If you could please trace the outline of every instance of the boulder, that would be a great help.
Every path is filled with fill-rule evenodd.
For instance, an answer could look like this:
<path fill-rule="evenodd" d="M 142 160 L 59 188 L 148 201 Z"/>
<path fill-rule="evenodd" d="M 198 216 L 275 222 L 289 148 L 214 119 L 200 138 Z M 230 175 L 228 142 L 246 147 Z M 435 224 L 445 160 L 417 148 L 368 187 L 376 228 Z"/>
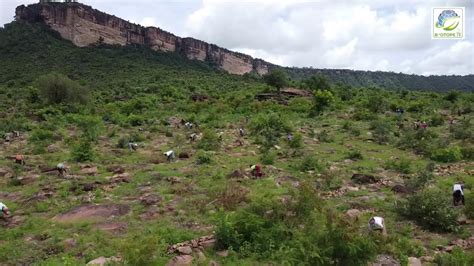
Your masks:
<path fill-rule="evenodd" d="M 36 181 L 39 177 L 39 175 L 33 174 L 32 175 L 21 177 L 17 177 L 17 180 L 23 185 L 31 184 L 32 183 Z"/>
<path fill-rule="evenodd" d="M 141 197 L 140 196 L 140 201 L 143 205 L 148 206 L 154 205 L 161 201 L 163 199 L 159 196 L 154 194 L 147 194 Z"/>
<path fill-rule="evenodd" d="M 9 171 L 3 168 L 0 168 L 0 177 L 5 177 L 9 172 Z"/>
<path fill-rule="evenodd" d="M 125 169 L 121 166 L 110 166 L 105 169 L 109 172 L 111 172 L 115 174 L 121 174 L 125 173 Z"/>
<path fill-rule="evenodd" d="M 401 264 L 396 260 L 392 257 L 388 255 L 378 255 L 376 259 L 373 263 L 369 264 L 371 266 L 400 266 Z"/>
<path fill-rule="evenodd" d="M 181 152 L 180 154 L 179 152 L 178 158 L 181 159 L 186 159 L 190 158 L 190 154 L 186 152 Z"/>
<path fill-rule="evenodd" d="M 177 250 L 180 254 L 189 255 L 193 254 L 191 253 L 193 252 L 191 247 L 189 246 L 181 246 L 183 247 L 178 247 Z"/>
<path fill-rule="evenodd" d="M 116 262 L 121 262 L 122 260 L 122 259 L 118 257 L 114 257 L 106 258 L 102 256 L 100 257 L 95 259 L 87 263 L 86 265 L 93 266 L 91 265 L 100 266 L 104 266 L 111 263 Z"/>
<path fill-rule="evenodd" d="M 420 260 L 420 259 L 413 257 L 409 257 L 408 260 L 408 266 L 422 266 L 422 264 Z"/>
<path fill-rule="evenodd" d="M 98 172 L 98 170 L 96 166 L 92 167 L 93 166 L 87 166 L 83 168 L 82 168 L 79 173 L 82 175 L 86 175 L 93 176 L 97 174 Z"/>
<path fill-rule="evenodd" d="M 412 193 L 413 191 L 414 190 L 410 188 L 402 185 L 400 184 L 396 184 L 398 185 L 394 185 L 391 189 L 392 191 L 396 193 L 403 194 Z"/>
<path fill-rule="evenodd" d="M 346 216 L 350 217 L 348 218 L 356 219 L 363 213 L 357 209 L 351 209 L 346 212 Z"/>
<path fill-rule="evenodd" d="M 354 183 L 363 184 L 371 184 L 375 183 L 381 179 L 381 178 L 372 175 L 364 174 L 353 174 L 351 178 L 351 179 Z"/>
<path fill-rule="evenodd" d="M 179 255 L 170 260 L 166 265 L 167 266 L 187 266 L 192 265 L 193 257 L 190 255 Z"/>
<path fill-rule="evenodd" d="M 422 264 L 426 262 L 433 262 L 434 260 L 434 258 L 430 256 L 424 256 L 420 257 L 420 259 L 422 263 Z"/>

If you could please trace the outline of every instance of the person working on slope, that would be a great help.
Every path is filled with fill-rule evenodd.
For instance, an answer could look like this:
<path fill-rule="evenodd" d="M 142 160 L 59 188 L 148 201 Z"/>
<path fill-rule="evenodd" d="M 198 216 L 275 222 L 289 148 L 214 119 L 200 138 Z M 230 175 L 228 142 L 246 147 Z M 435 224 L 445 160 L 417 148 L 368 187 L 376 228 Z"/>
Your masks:
<path fill-rule="evenodd" d="M 255 165 L 251 165 L 250 167 L 252 175 L 256 177 L 262 177 L 263 175 L 263 174 L 261 170 L 261 166 L 257 164 Z"/>
<path fill-rule="evenodd" d="M 10 216 L 10 212 L 8 208 L 4 203 L 0 202 L 0 218 L 4 220 L 6 220 L 4 219 Z"/>
<path fill-rule="evenodd" d="M 196 133 L 192 133 L 189 137 L 189 139 L 193 142 L 197 140 L 197 134 Z"/>
<path fill-rule="evenodd" d="M 167 161 L 170 162 L 174 160 L 175 158 L 175 154 L 173 150 L 170 150 L 166 152 L 163 154 L 167 157 Z"/>
<path fill-rule="evenodd" d="M 58 165 L 57 163 L 56 169 L 58 172 L 58 177 L 60 177 L 64 178 L 66 171 L 67 173 L 66 165 L 65 167 L 64 163 L 59 163 Z"/>
<path fill-rule="evenodd" d="M 374 231 L 380 231 L 384 234 L 382 235 L 386 235 L 386 230 L 384 222 L 384 219 L 381 217 L 375 216 L 370 219 L 368 225 L 369 230 Z"/>
<path fill-rule="evenodd" d="M 239 128 L 239 133 L 240 137 L 244 137 L 245 133 L 245 132 L 243 128 Z"/>
<path fill-rule="evenodd" d="M 136 143 L 128 143 L 129 150 L 131 151 L 135 151 L 137 150 L 139 145 Z"/>
<path fill-rule="evenodd" d="M 26 163 L 23 155 L 16 155 L 15 158 L 15 163 L 22 165 L 25 165 Z"/>
<path fill-rule="evenodd" d="M 462 205 L 465 205 L 464 193 L 463 188 L 464 190 L 464 185 L 461 183 L 457 183 L 453 185 L 453 204 L 454 206 L 458 206 L 461 202 Z"/>

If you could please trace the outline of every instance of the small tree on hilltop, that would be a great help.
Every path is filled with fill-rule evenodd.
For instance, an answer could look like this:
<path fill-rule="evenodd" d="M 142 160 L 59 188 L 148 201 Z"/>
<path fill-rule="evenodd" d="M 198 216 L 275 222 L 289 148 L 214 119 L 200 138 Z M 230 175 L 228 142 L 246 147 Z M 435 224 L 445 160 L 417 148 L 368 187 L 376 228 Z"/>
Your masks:
<path fill-rule="evenodd" d="M 274 69 L 269 73 L 265 75 L 264 74 L 264 79 L 267 84 L 271 86 L 276 88 L 278 92 L 279 95 L 280 93 L 282 88 L 286 87 L 289 83 L 289 79 L 287 75 L 283 70 L 279 69 Z"/>

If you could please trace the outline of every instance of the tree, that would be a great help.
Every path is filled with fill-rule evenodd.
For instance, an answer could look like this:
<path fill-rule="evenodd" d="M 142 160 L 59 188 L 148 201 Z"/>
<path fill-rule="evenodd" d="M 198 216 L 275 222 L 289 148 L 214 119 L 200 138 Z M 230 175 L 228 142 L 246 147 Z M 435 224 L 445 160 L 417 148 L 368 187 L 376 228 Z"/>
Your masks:
<path fill-rule="evenodd" d="M 331 104 L 334 100 L 334 96 L 333 96 L 332 92 L 331 92 L 327 90 L 323 91 L 324 90 L 317 90 L 314 94 L 314 100 L 313 107 L 311 111 L 312 115 L 320 114 L 326 110 Z"/>
<path fill-rule="evenodd" d="M 263 139 L 257 140 L 262 146 L 262 151 L 265 152 L 267 151 L 279 142 L 279 138 L 286 132 L 291 132 L 291 127 L 286 119 L 276 113 L 271 113 L 267 114 L 261 114 L 254 118 L 251 123 L 250 128 L 253 136 L 257 136 Z"/>
<path fill-rule="evenodd" d="M 264 74 L 264 79 L 267 84 L 271 86 L 276 88 L 279 94 L 280 94 L 281 89 L 289 85 L 289 80 L 287 74 L 283 70 L 279 69 L 274 69 L 269 73 L 265 75 Z"/>
<path fill-rule="evenodd" d="M 38 87 L 40 91 L 40 94 L 44 100 L 51 104 L 72 103 L 85 103 L 87 100 L 87 90 L 76 82 L 61 74 L 57 73 L 51 73 L 46 75 L 42 76 L 38 79 Z"/>
<path fill-rule="evenodd" d="M 305 86 L 309 89 L 314 92 L 318 90 L 322 90 L 323 91 L 327 90 L 331 90 L 331 87 L 329 82 L 325 75 L 314 75 L 304 81 Z"/>

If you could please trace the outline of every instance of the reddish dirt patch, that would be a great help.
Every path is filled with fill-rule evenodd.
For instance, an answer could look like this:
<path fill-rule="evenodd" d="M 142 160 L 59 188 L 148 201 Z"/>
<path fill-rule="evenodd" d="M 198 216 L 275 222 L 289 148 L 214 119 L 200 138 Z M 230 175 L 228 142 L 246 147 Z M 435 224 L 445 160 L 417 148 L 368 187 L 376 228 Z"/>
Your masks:
<path fill-rule="evenodd" d="M 65 213 L 55 216 L 53 220 L 61 222 L 72 222 L 95 221 L 99 221 L 104 220 L 110 217 L 118 216 L 122 216 L 130 212 L 130 208 L 128 205 L 118 204 L 106 204 L 102 205 L 85 205 L 77 207 Z"/>

